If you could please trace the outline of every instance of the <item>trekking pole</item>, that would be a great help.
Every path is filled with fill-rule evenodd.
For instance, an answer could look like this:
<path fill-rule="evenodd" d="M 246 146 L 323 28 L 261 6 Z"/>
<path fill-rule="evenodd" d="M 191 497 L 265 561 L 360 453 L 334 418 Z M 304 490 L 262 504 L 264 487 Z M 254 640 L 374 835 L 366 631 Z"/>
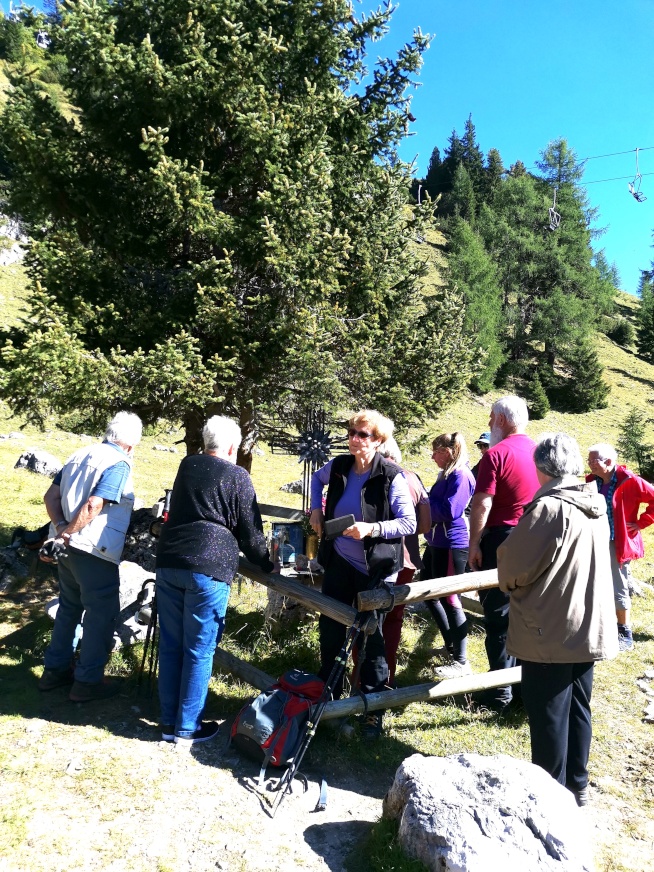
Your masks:
<path fill-rule="evenodd" d="M 349 630 L 344 643 L 334 662 L 333 666 L 320 698 L 316 703 L 304 727 L 305 734 L 297 754 L 293 761 L 281 778 L 277 788 L 278 794 L 271 808 L 270 816 L 274 817 L 276 812 L 287 793 L 291 790 L 292 782 L 298 771 L 304 756 L 313 737 L 326 706 L 333 696 L 333 687 L 345 671 L 350 654 L 363 625 L 364 625 L 370 616 L 366 613 L 360 613 Z"/>

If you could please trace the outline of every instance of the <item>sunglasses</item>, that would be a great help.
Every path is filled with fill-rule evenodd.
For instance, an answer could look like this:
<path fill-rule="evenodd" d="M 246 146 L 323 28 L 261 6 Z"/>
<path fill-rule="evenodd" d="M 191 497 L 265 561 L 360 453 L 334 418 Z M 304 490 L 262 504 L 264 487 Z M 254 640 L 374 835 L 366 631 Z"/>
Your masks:
<path fill-rule="evenodd" d="M 365 431 L 361 431 L 354 428 L 349 428 L 347 432 L 349 437 L 352 438 L 356 436 L 363 440 L 369 439 L 373 437 L 373 434 Z"/>

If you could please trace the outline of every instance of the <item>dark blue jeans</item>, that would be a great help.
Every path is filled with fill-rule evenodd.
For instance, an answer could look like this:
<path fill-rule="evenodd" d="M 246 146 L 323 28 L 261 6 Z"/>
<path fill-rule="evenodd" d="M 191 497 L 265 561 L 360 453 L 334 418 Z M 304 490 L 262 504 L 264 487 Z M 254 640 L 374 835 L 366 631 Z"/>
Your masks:
<path fill-rule="evenodd" d="M 499 670 L 516 666 L 516 659 L 507 653 L 506 647 L 509 619 L 509 595 L 496 588 L 479 592 L 479 598 L 484 611 L 484 621 L 486 634 L 485 645 L 490 671 Z M 482 553 L 482 570 L 497 568 L 497 549 L 507 537 L 513 528 L 505 526 L 487 528 L 482 537 L 480 545 Z M 484 695 L 502 704 L 506 704 L 512 700 L 511 685 L 486 691 Z"/>
<path fill-rule="evenodd" d="M 189 737 L 200 727 L 211 675 L 215 649 L 222 636 L 230 590 L 230 584 L 215 578 L 187 569 L 157 568 L 156 573 L 156 597 L 160 631 L 159 668 L 158 684 L 162 725 L 174 725 L 176 736 Z"/>
<path fill-rule="evenodd" d="M 75 680 L 95 684 L 103 680 L 104 668 L 113 647 L 113 634 L 119 611 L 119 578 L 118 565 L 69 547 L 66 555 L 60 558 L 58 564 L 59 588 L 59 604 L 50 643 L 44 655 L 45 668 L 63 670 L 71 666 L 75 635 L 78 624 L 82 621 L 83 633 L 79 659 L 75 669 Z"/>
<path fill-rule="evenodd" d="M 588 783 L 587 769 L 592 733 L 590 704 L 593 684 L 594 663 L 562 664 L 536 663 L 522 661 L 522 698 L 529 720 L 533 763 L 543 768 L 559 783 L 576 792 L 586 787 Z"/>

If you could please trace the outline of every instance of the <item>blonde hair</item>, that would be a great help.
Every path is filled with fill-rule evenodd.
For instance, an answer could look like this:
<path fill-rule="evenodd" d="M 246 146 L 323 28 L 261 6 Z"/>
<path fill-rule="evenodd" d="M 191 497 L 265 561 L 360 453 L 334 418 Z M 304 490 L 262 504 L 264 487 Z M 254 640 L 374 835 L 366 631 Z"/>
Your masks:
<path fill-rule="evenodd" d="M 387 441 L 392 435 L 394 430 L 394 423 L 388 418 L 375 410 L 367 409 L 363 409 L 353 415 L 349 420 L 348 427 L 357 428 L 367 425 L 375 439 L 379 439 L 383 442 Z"/>
<path fill-rule="evenodd" d="M 452 453 L 452 459 L 448 465 L 439 473 L 439 477 L 447 478 L 452 472 L 463 467 L 468 464 L 469 456 L 465 440 L 462 434 L 458 432 L 441 434 L 432 441 L 432 450 L 442 447 L 450 449 Z"/>

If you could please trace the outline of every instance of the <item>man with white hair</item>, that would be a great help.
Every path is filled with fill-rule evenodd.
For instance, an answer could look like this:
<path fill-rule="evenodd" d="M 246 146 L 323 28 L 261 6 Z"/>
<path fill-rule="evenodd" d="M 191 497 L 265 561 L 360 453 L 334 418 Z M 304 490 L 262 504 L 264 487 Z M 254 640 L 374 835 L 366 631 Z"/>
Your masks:
<path fill-rule="evenodd" d="M 525 401 L 517 396 L 508 395 L 499 399 L 493 404 L 489 421 L 491 446 L 480 461 L 475 490 L 471 504 L 470 527 L 469 565 L 472 570 L 484 570 L 497 568 L 497 550 L 517 524 L 526 506 L 540 487 L 533 458 L 535 444 L 525 433 L 528 417 L 528 411 Z M 480 600 L 484 609 L 486 636 L 485 646 L 491 671 L 515 666 L 515 658 L 507 654 L 506 645 L 509 617 L 509 596 L 498 588 L 480 592 Z M 512 692 L 510 686 L 494 689 L 478 695 L 479 702 L 488 707 L 500 712 L 511 702 Z"/>
<path fill-rule="evenodd" d="M 44 496 L 45 506 L 51 521 L 51 535 L 66 544 L 66 552 L 58 559 L 59 603 L 50 644 L 45 653 L 45 667 L 38 686 L 43 692 L 71 684 L 70 699 L 76 702 L 104 699 L 119 693 L 120 683 L 104 680 L 104 668 L 113 646 L 113 632 L 119 612 L 119 564 L 134 502 L 132 462 L 134 448 L 141 441 L 142 423 L 136 414 L 120 411 L 108 424 L 103 442 L 77 451 L 68 459 Z M 74 669 L 72 664 L 75 634 L 84 612 L 83 635 L 79 659 Z"/>
<path fill-rule="evenodd" d="M 654 487 L 623 465 L 617 465 L 617 452 L 613 446 L 602 442 L 589 447 L 588 464 L 591 472 L 586 481 L 596 481 L 599 491 L 606 499 L 610 533 L 609 545 L 618 630 L 618 642 L 621 651 L 632 650 L 633 638 L 630 623 L 629 562 L 644 556 L 644 547 L 641 531 L 654 523 Z M 639 507 L 644 503 L 647 508 L 639 515 Z"/>

